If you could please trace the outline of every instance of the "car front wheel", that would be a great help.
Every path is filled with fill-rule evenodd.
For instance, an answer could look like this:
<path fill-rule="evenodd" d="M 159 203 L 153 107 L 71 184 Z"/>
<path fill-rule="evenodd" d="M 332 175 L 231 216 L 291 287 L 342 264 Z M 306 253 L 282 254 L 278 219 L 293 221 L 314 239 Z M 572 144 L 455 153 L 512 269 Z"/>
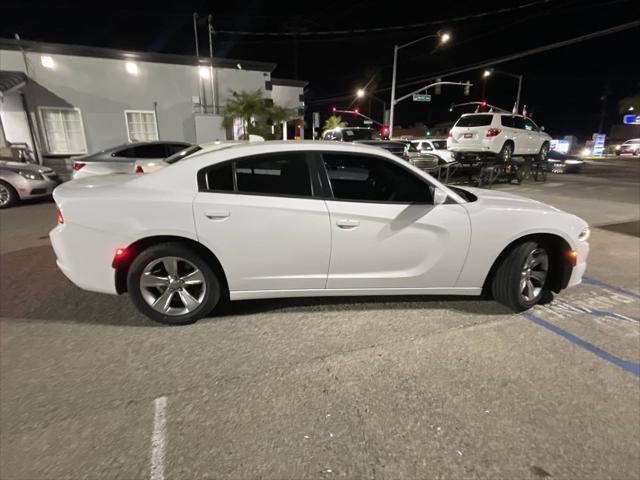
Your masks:
<path fill-rule="evenodd" d="M 19 198 L 17 193 L 11 185 L 6 182 L 0 180 L 0 209 L 8 208 L 16 204 Z"/>
<path fill-rule="evenodd" d="M 513 247 L 498 266 L 494 275 L 491 289 L 495 299 L 516 312 L 527 310 L 539 302 L 545 291 L 549 268 L 549 257 L 545 248 L 535 241 L 528 241 Z"/>
<path fill-rule="evenodd" d="M 499 153 L 499 157 L 502 162 L 506 163 L 510 161 L 513 153 L 513 147 L 510 143 L 506 142 L 503 146 Z"/>
<path fill-rule="evenodd" d="M 172 325 L 184 325 L 194 322 L 210 313 L 219 302 L 221 297 L 221 288 L 219 279 L 206 261 L 186 245 L 179 243 L 167 243 L 153 246 L 143 251 L 135 258 L 130 267 L 127 280 L 127 287 L 133 302 L 140 311 L 156 322 Z"/>

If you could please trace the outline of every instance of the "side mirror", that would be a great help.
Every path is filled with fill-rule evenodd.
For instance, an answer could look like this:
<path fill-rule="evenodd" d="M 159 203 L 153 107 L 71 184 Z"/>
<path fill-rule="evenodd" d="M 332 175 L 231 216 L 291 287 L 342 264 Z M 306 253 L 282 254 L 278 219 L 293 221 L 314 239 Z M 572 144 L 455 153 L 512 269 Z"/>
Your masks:
<path fill-rule="evenodd" d="M 545 127 L 543 125 L 542 127 L 541 125 L 540 130 L 544 132 L 545 131 Z"/>
<path fill-rule="evenodd" d="M 444 204 L 447 200 L 448 196 L 447 193 L 442 190 L 438 188 L 435 188 L 434 193 L 434 205 L 439 205 Z"/>

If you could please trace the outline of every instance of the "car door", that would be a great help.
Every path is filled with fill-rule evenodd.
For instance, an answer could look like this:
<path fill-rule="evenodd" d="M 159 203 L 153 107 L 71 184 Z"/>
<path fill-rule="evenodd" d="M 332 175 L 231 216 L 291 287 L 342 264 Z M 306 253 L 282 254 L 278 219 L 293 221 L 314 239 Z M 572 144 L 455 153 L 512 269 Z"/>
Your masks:
<path fill-rule="evenodd" d="M 524 122 L 524 127 L 525 133 L 527 137 L 527 146 L 529 154 L 535 154 L 539 152 L 543 143 L 541 135 L 539 133 L 537 125 L 531 120 L 525 117 Z"/>
<path fill-rule="evenodd" d="M 521 116 L 516 115 L 512 117 L 513 119 L 514 131 L 515 137 L 514 142 L 515 146 L 514 151 L 514 155 L 526 155 L 530 153 L 530 140 L 528 131 L 525 128 L 525 119 Z"/>
<path fill-rule="evenodd" d="M 327 200 L 332 230 L 332 246 L 327 289 L 434 288 L 453 287 L 462 268 L 470 240 L 470 224 L 466 210 L 457 203 L 433 205 L 433 187 L 426 179 L 400 163 L 380 156 L 345 153 L 323 153 L 323 163 L 331 188 L 332 199 Z"/>
<path fill-rule="evenodd" d="M 198 239 L 217 256 L 226 274 L 231 291 L 323 289 L 326 283 L 330 252 L 331 235 L 328 210 L 324 200 L 313 196 L 317 188 L 312 186 L 309 163 L 303 151 L 257 155 L 213 165 L 200 171 L 198 178 L 199 191 L 195 198 L 193 207 Z"/>

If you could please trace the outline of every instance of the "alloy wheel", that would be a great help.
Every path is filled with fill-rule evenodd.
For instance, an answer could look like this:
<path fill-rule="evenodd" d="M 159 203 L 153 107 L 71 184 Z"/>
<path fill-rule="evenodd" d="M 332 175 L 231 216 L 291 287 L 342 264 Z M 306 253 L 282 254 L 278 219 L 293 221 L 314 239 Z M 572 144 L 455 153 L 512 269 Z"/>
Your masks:
<path fill-rule="evenodd" d="M 11 196 L 11 193 L 8 188 L 4 185 L 0 183 L 0 205 L 4 206 L 8 204 L 10 200 Z"/>
<path fill-rule="evenodd" d="M 204 274 L 192 263 L 184 258 L 173 256 L 168 256 L 153 260 L 146 265 L 140 278 L 140 291 L 146 303 L 155 310 L 165 315 L 175 316 L 184 315 L 197 309 L 204 302 L 207 287 Z"/>
<path fill-rule="evenodd" d="M 536 248 L 527 256 L 522 269 L 520 283 L 520 292 L 525 301 L 531 302 L 538 298 L 545 284 L 548 272 L 549 264 L 548 256 L 545 250 L 541 248 Z"/>

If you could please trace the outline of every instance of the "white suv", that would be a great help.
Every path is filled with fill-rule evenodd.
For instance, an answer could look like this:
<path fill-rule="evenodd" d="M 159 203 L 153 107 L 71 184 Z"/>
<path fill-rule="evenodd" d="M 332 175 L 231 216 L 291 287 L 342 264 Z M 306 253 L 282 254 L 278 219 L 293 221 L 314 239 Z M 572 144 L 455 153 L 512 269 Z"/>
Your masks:
<path fill-rule="evenodd" d="M 463 114 L 448 134 L 447 147 L 459 159 L 468 156 L 496 156 L 503 161 L 508 161 L 513 156 L 533 156 L 542 161 L 546 160 L 550 145 L 551 137 L 540 128 L 530 119 L 522 116 L 505 113 L 471 113 L 473 114 Z"/>

